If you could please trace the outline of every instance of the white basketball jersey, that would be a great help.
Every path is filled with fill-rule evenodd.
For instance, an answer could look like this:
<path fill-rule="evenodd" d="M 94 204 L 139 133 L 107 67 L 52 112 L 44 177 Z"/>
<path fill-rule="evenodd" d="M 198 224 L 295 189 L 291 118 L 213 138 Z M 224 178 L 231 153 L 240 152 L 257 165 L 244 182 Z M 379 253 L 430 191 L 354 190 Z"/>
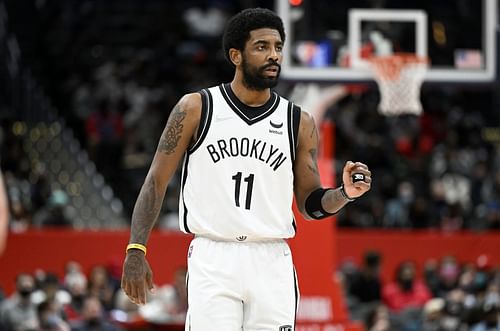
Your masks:
<path fill-rule="evenodd" d="M 276 238 L 289 238 L 295 235 L 295 222 L 292 210 L 294 174 L 293 168 L 300 116 L 300 108 L 273 92 L 267 103 L 259 107 L 250 107 L 243 104 L 233 93 L 228 83 L 202 90 L 202 112 L 198 134 L 198 139 L 186 153 L 182 170 L 180 200 L 179 205 L 180 215 L 179 220 L 181 230 L 185 232 L 233 240 Z"/>

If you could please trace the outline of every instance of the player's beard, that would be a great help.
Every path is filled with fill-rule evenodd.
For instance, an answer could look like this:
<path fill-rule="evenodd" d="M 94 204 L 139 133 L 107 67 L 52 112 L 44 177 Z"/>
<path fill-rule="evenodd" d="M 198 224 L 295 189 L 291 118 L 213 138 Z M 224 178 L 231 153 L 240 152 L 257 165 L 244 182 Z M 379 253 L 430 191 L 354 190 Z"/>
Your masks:
<path fill-rule="evenodd" d="M 249 65 L 244 54 L 242 58 L 242 63 L 243 83 L 248 89 L 260 91 L 270 88 L 274 88 L 278 83 L 281 67 L 277 62 L 272 62 L 265 65 L 261 67 L 257 67 Z M 272 77 L 268 76 L 265 71 L 269 66 L 276 66 L 278 69 L 276 76 Z"/>

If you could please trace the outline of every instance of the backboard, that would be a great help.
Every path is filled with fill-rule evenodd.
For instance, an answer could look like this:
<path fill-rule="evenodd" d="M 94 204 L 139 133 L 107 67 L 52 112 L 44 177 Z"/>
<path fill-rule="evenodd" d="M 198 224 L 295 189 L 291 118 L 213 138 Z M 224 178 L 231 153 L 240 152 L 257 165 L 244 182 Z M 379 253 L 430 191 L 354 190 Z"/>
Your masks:
<path fill-rule="evenodd" d="M 400 52 L 415 53 L 429 58 L 430 65 L 425 77 L 425 81 L 434 82 L 490 82 L 496 79 L 498 11 L 497 0 L 340 0 L 333 1 L 323 0 L 276 0 L 276 11 L 283 18 L 287 35 L 282 72 L 283 78 L 291 80 L 326 81 L 343 81 L 350 82 L 371 80 L 374 74 L 364 65 L 366 56 Z"/>

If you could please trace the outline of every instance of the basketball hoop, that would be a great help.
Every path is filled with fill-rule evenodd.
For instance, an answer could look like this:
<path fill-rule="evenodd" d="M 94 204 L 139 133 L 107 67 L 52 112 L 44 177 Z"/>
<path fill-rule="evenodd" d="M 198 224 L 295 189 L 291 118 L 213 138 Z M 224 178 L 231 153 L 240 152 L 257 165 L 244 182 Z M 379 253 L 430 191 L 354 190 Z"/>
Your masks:
<path fill-rule="evenodd" d="M 420 89 L 428 67 L 429 58 L 406 53 L 397 53 L 393 55 L 377 57 L 372 57 L 368 59 L 369 66 L 373 72 L 375 80 L 379 87 L 381 99 L 378 108 L 380 113 L 387 116 L 406 114 L 420 115 L 422 112 L 422 106 L 420 100 Z"/>

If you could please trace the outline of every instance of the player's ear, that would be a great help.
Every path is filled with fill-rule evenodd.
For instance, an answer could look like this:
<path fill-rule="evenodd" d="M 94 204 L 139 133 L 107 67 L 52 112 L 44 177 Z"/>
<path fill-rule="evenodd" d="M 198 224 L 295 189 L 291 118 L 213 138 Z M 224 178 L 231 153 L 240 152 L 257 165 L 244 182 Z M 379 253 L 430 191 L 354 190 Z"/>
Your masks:
<path fill-rule="evenodd" d="M 234 48 L 231 48 L 229 51 L 229 57 L 232 63 L 236 66 L 240 65 L 242 60 L 242 56 L 241 51 L 238 50 Z"/>

